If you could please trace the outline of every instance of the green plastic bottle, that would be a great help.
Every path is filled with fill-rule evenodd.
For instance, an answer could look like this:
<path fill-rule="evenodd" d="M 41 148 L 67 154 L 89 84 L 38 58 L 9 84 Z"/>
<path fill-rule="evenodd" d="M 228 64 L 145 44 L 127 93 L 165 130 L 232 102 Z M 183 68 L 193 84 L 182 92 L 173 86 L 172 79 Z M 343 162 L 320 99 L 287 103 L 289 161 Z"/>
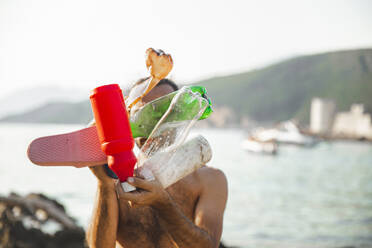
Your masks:
<path fill-rule="evenodd" d="M 131 116 L 130 121 L 131 128 L 133 137 L 148 137 L 158 122 L 168 109 L 174 97 L 180 92 L 181 92 L 172 112 L 166 119 L 167 122 L 171 122 L 191 120 L 200 112 L 202 108 L 206 107 L 206 108 L 198 120 L 206 119 L 213 111 L 211 101 L 207 95 L 206 89 L 201 86 L 185 86 L 181 89 L 171 93 L 146 104 Z"/>

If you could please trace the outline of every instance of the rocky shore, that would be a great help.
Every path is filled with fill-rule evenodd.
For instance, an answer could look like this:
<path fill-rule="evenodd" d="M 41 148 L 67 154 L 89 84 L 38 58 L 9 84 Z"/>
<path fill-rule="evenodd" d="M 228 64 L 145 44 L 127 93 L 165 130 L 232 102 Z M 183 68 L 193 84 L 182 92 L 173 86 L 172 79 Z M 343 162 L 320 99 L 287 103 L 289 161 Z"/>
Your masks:
<path fill-rule="evenodd" d="M 75 220 L 66 214 L 64 206 L 59 203 L 55 200 L 49 198 L 41 194 L 29 194 L 23 197 L 13 193 L 5 197 L 0 196 L 0 248 L 60 248 L 64 247 L 79 248 L 88 247 L 85 243 L 85 234 L 83 229 L 77 225 Z"/>

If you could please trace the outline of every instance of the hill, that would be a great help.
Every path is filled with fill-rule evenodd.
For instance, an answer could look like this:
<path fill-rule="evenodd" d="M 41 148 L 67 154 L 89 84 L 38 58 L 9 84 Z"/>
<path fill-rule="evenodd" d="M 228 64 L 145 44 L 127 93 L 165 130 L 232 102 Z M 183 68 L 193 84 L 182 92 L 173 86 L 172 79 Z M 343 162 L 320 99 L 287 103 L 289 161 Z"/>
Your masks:
<path fill-rule="evenodd" d="M 38 107 L 35 109 L 22 114 L 17 114 L 6 117 L 0 120 L 4 122 L 14 122 L 37 123 L 55 123 L 78 124 L 88 124 L 92 120 L 93 116 L 89 100 L 76 103 L 64 102 L 57 102 L 49 103 L 43 106 Z"/>
<path fill-rule="evenodd" d="M 19 114 L 30 111 L 38 107 L 43 106 L 53 101 L 76 102 L 89 95 L 89 92 L 79 89 L 75 89 L 63 88 L 56 86 L 40 86 L 32 88 L 25 88 L 4 96 L 0 98 L 0 118 L 10 115 Z"/>
<path fill-rule="evenodd" d="M 347 110 L 352 103 L 364 103 L 367 111 L 372 112 L 372 49 L 362 49 L 327 53 L 294 58 L 254 71 L 222 77 L 213 78 L 195 83 L 206 87 L 215 104 L 231 106 L 240 116 L 247 116 L 257 121 L 272 122 L 285 120 L 295 117 L 302 122 L 308 122 L 311 98 L 320 97 L 333 99 L 336 103 L 339 110 Z"/>
<path fill-rule="evenodd" d="M 355 50 L 332 52 L 306 56 L 302 56 L 271 65 L 261 69 L 243 73 L 208 79 L 193 84 L 206 86 L 215 106 L 227 106 L 233 109 L 239 117 L 246 117 L 263 122 L 275 122 L 289 119 L 294 117 L 303 123 L 307 123 L 309 118 L 310 102 L 313 97 L 320 97 L 333 99 L 337 105 L 338 111 L 347 110 L 352 103 L 363 103 L 368 112 L 372 112 L 372 48 Z M 0 121 L 19 122 L 81 123 L 87 123 L 92 117 L 89 100 L 78 103 L 50 103 L 26 113 L 6 117 Z"/>

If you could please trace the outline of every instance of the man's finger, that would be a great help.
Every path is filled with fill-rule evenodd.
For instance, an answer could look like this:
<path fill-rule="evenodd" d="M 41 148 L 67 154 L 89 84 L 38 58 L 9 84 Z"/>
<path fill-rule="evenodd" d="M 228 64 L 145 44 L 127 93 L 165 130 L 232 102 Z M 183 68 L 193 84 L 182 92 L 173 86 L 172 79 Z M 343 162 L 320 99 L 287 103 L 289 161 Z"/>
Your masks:
<path fill-rule="evenodd" d="M 134 192 L 129 193 L 125 192 L 123 193 L 119 196 L 120 198 L 118 199 L 124 199 L 122 200 L 130 201 L 136 203 L 141 203 L 139 202 L 143 201 L 143 195 L 142 193 Z"/>
<path fill-rule="evenodd" d="M 125 202 L 130 201 L 133 203 L 138 204 L 142 204 L 147 201 L 151 193 L 149 192 L 137 192 L 139 191 L 127 192 L 121 191 L 118 196 L 120 202 L 121 201 L 122 203 L 123 199 Z"/>
<path fill-rule="evenodd" d="M 153 190 L 155 185 L 154 184 L 155 181 L 149 181 L 136 177 L 129 177 L 127 181 L 128 183 L 134 186 L 148 191 L 152 191 Z"/>
<path fill-rule="evenodd" d="M 131 200 L 138 199 L 138 198 L 143 196 L 145 192 L 131 191 L 133 192 L 125 192 L 119 180 L 117 180 L 116 185 L 115 184 L 116 188 L 117 195 L 119 199 Z M 133 197 L 131 196 L 136 195 Z"/>
<path fill-rule="evenodd" d="M 132 199 L 128 199 L 128 195 L 127 194 L 123 189 L 121 184 L 119 180 L 117 180 L 115 184 L 116 188 L 116 192 L 117 192 L 118 199 L 130 200 Z"/>
<path fill-rule="evenodd" d="M 125 193 L 123 189 L 119 180 L 116 180 L 115 184 L 116 192 L 119 199 L 120 197 L 123 193 Z"/>
<path fill-rule="evenodd" d="M 117 198 L 119 201 L 119 205 L 120 211 L 124 211 L 128 210 L 129 206 L 128 201 L 124 200 L 121 200 L 120 195 L 125 192 L 124 191 L 119 180 L 115 180 L 115 187 Z"/>

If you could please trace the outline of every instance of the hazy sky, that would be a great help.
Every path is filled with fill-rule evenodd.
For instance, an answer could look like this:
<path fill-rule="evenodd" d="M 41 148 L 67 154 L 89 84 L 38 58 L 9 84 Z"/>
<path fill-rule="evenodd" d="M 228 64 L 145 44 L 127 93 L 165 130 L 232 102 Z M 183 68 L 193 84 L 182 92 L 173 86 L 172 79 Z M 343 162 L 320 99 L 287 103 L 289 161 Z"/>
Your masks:
<path fill-rule="evenodd" d="M 174 68 L 170 76 L 178 82 L 183 83 L 216 75 L 221 75 L 256 68 L 292 56 L 334 50 L 364 47 L 372 47 L 372 1 L 344 0 L 292 1 L 282 0 L 262 1 L 234 0 L 220 1 L 216 0 L 182 1 L 170 0 L 166 1 L 82 0 L 0 0 L 0 96 L 24 87 L 28 88 L 40 85 L 60 85 L 68 87 L 78 87 L 88 90 L 102 84 L 113 83 L 129 83 L 139 77 L 146 76 L 144 54 L 147 47 L 160 48 L 172 54 L 174 61 Z"/>

